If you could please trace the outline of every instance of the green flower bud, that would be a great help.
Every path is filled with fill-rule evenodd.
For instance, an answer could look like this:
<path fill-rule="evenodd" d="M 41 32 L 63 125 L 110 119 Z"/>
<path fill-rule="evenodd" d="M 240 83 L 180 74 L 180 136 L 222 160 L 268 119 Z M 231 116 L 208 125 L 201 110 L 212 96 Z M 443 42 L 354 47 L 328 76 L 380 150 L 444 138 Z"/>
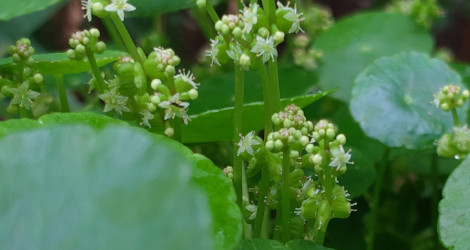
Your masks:
<path fill-rule="evenodd" d="M 239 62 L 241 66 L 245 67 L 249 67 L 251 64 L 251 60 L 249 56 L 245 54 L 242 54 L 240 57 Z"/>
<path fill-rule="evenodd" d="M 302 146 L 306 146 L 309 142 L 309 138 L 306 136 L 302 136 L 301 135 L 300 142 Z"/>
<path fill-rule="evenodd" d="M 39 84 L 43 82 L 44 79 L 43 78 L 42 74 L 39 73 L 35 73 L 33 78 L 35 83 Z"/>
<path fill-rule="evenodd" d="M 313 154 L 315 155 L 311 155 L 309 160 L 310 160 L 311 163 L 315 165 L 321 165 L 323 158 L 320 154 Z"/>
<path fill-rule="evenodd" d="M 94 28 L 92 28 L 91 30 L 90 28 L 90 33 L 93 37 L 97 38 L 100 37 L 100 31 L 98 29 Z"/>
<path fill-rule="evenodd" d="M 455 157 L 459 153 L 454 144 L 452 143 L 453 139 L 453 135 L 451 134 L 444 134 L 439 140 L 437 148 L 437 152 L 439 156 L 443 157 L 447 157 L 451 158 Z"/>
<path fill-rule="evenodd" d="M 84 45 L 80 44 L 75 48 L 75 54 L 78 55 L 86 55 L 86 49 Z"/>
<path fill-rule="evenodd" d="M 333 200 L 332 207 L 332 218 L 348 218 L 351 212 L 350 204 L 348 200 L 343 196 L 338 197 L 338 196 Z"/>
<path fill-rule="evenodd" d="M 174 135 L 174 129 L 170 127 L 169 127 L 167 128 L 166 128 L 164 133 L 165 133 L 166 136 L 171 137 Z"/>
<path fill-rule="evenodd" d="M 274 34 L 274 38 L 275 44 L 279 44 L 283 42 L 285 37 L 285 33 L 280 31 L 276 31 Z"/>
<path fill-rule="evenodd" d="M 106 44 L 104 42 L 100 41 L 96 43 L 95 47 L 95 51 L 98 55 L 99 54 L 103 53 L 106 49 Z"/>
<path fill-rule="evenodd" d="M 313 153 L 314 147 L 314 145 L 312 144 L 307 144 L 305 148 L 306 152 L 310 154 Z"/>
<path fill-rule="evenodd" d="M 191 89 L 189 92 L 189 96 L 191 100 L 194 100 L 198 98 L 198 91 L 195 89 Z"/>
<path fill-rule="evenodd" d="M 275 145 L 274 141 L 270 140 L 269 139 L 266 143 L 266 150 L 271 151 L 273 151 L 275 147 Z"/>
<path fill-rule="evenodd" d="M 282 150 L 283 146 L 283 145 L 282 141 L 278 139 L 278 140 L 275 141 L 274 146 L 274 150 L 276 151 L 278 151 Z"/>
<path fill-rule="evenodd" d="M 154 104 L 157 105 L 161 102 L 160 97 L 161 96 L 157 93 L 156 93 L 150 97 L 150 101 Z"/>
<path fill-rule="evenodd" d="M 222 26 L 224 25 L 222 21 L 220 20 L 215 23 L 215 27 L 216 31 L 221 32 L 222 32 Z"/>
<path fill-rule="evenodd" d="M 346 142 L 346 138 L 344 134 L 339 134 L 336 138 L 337 141 L 342 145 L 344 145 Z"/>
<path fill-rule="evenodd" d="M 336 133 L 334 129 L 328 128 L 326 131 L 326 135 L 329 140 L 331 140 L 335 137 Z"/>
<path fill-rule="evenodd" d="M 199 9 L 205 9 L 207 4 L 206 0 L 197 0 L 196 3 Z"/>
<path fill-rule="evenodd" d="M 165 73 L 169 75 L 174 75 L 175 73 L 175 67 L 171 65 L 167 65 L 165 69 Z"/>
<path fill-rule="evenodd" d="M 450 109 L 450 107 L 448 103 L 442 103 L 441 102 L 440 107 L 443 111 L 448 112 Z"/>
<path fill-rule="evenodd" d="M 153 79 L 151 83 L 151 87 L 153 90 L 157 90 L 159 85 L 163 84 L 161 83 L 163 82 L 159 79 L 154 79 L 154 81 Z"/>
<path fill-rule="evenodd" d="M 298 158 L 300 154 L 299 153 L 298 151 L 294 150 L 290 150 L 290 152 L 289 157 L 294 159 Z"/>
<path fill-rule="evenodd" d="M 269 30 L 267 28 L 263 27 L 258 30 L 258 35 L 264 38 L 267 38 L 270 34 Z"/>
<path fill-rule="evenodd" d="M 224 24 L 223 24 L 221 29 L 221 33 L 224 35 L 228 35 L 230 33 L 230 29 L 228 25 Z"/>
<path fill-rule="evenodd" d="M 300 215 L 305 219 L 316 219 L 316 216 L 319 205 L 319 201 L 315 199 L 307 199 L 302 203 L 300 211 Z"/>
<path fill-rule="evenodd" d="M 239 27 L 235 27 L 233 31 L 232 32 L 233 37 L 237 39 L 240 39 L 242 37 L 243 33 L 242 29 Z"/>

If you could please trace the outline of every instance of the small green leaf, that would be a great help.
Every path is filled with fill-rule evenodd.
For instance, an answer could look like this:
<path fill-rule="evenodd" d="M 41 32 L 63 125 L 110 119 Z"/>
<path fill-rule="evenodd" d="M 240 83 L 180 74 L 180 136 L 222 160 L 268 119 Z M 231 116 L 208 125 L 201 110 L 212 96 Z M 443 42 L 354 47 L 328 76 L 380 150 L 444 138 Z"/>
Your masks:
<path fill-rule="evenodd" d="M 85 60 L 81 61 L 70 60 L 65 53 L 51 53 L 49 54 L 39 54 L 31 56 L 35 59 L 34 67 L 39 70 L 42 74 L 49 75 L 53 75 L 74 74 L 83 72 L 91 70 L 89 63 Z M 98 66 L 100 67 L 117 60 L 118 59 L 127 54 L 123 52 L 108 50 L 101 54 L 95 55 L 97 62 Z M 7 58 L 0 58 L 0 68 L 11 67 L 14 65 L 11 57 Z"/>
<path fill-rule="evenodd" d="M 207 142 L 216 141 L 224 141 L 231 140 L 233 135 L 233 107 L 216 110 L 212 110 L 199 114 L 190 116 L 191 120 L 188 125 L 182 126 L 183 143 Z M 262 102 L 255 102 L 244 105 L 243 116 L 245 117 L 243 121 L 243 134 L 253 131 L 258 131 L 263 129 L 264 125 L 264 106 Z M 296 97 L 288 99 L 281 99 L 281 103 L 283 107 L 293 103 L 300 107 L 304 107 L 314 102 L 320 98 L 326 96 L 330 92 L 319 92 L 315 94 Z"/>
<path fill-rule="evenodd" d="M 4 0 L 6 1 L 0 1 L 0 21 L 4 21 L 9 20 L 15 17 L 42 10 L 47 8 L 52 5 L 57 3 L 64 2 L 64 0 L 33 0 L 35 1 L 28 0 L 24 0 L 10 1 Z"/>
<path fill-rule="evenodd" d="M 351 97 L 351 90 L 355 78 L 367 65 L 384 56 L 390 56 L 403 51 L 415 51 L 427 53 L 431 52 L 433 45 L 431 36 L 425 31 L 417 26 L 416 22 L 407 17 L 399 14 L 378 12 L 364 13 L 352 16 L 339 21 L 334 26 L 323 33 L 315 42 L 315 48 L 323 52 L 323 56 L 321 65 L 319 69 L 319 82 L 322 87 L 326 89 L 340 88 L 332 96 L 344 101 L 349 101 Z"/>
<path fill-rule="evenodd" d="M 194 154 L 192 158 L 193 165 L 197 166 L 193 170 L 192 179 L 198 186 L 202 187 L 207 195 L 212 214 L 213 226 L 212 235 L 215 240 L 215 249 L 234 249 L 238 244 L 242 236 L 242 219 L 241 212 L 236 202 L 236 195 L 234 191 L 232 182 L 225 176 L 221 170 L 217 167 L 208 159 L 202 155 Z"/>
<path fill-rule="evenodd" d="M 391 147 L 404 147 L 410 149 L 424 149 L 434 147 L 433 142 L 439 138 L 442 134 L 452 128 L 452 116 L 448 113 L 443 112 L 432 103 L 433 95 L 443 86 L 451 83 L 462 86 L 460 77 L 443 62 L 437 59 L 432 59 L 424 54 L 410 52 L 408 53 L 401 53 L 392 57 L 381 58 L 366 68 L 356 80 L 353 90 L 353 95 L 350 105 L 350 109 L 353 116 L 368 136 L 374 138 Z M 458 109 L 459 117 L 463 122 L 466 118 L 466 112 L 468 104 Z"/>
<path fill-rule="evenodd" d="M 7 249 L 211 249 L 214 243 L 211 234 L 211 218 L 204 193 L 191 185 L 191 162 L 176 148 L 167 146 L 164 140 L 149 136 L 145 131 L 126 127 L 108 127 L 102 130 L 97 130 L 87 126 L 62 125 L 14 134 L 0 139 L 0 205 L 0 249 Z"/>
<path fill-rule="evenodd" d="M 449 176 L 443 189 L 443 198 L 439 204 L 439 226 L 438 228 L 441 241 L 448 249 L 467 249 L 470 245 L 470 158 L 468 158 L 458 166 Z"/>

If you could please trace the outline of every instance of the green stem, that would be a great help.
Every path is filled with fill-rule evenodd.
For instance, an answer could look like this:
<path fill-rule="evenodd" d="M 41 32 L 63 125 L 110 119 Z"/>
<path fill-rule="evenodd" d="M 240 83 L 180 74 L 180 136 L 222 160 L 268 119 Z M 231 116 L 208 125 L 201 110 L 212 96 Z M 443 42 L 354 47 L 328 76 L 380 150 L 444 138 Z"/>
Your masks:
<path fill-rule="evenodd" d="M 379 166 L 376 182 L 373 190 L 372 199 L 370 205 L 370 213 L 371 213 L 370 217 L 369 228 L 368 232 L 366 236 L 366 250 L 372 250 L 374 247 L 375 230 L 377 220 L 379 201 L 380 203 L 380 195 L 384 178 L 385 176 L 386 169 L 388 165 L 388 160 L 390 152 L 390 148 L 386 148 L 382 161 Z"/>
<path fill-rule="evenodd" d="M 275 1 L 273 0 L 262 0 L 263 7 L 266 14 L 268 18 L 268 23 L 271 28 L 272 23 L 273 24 L 274 24 L 275 18 Z"/>
<path fill-rule="evenodd" d="M 111 19 L 116 27 L 128 51 L 131 55 L 133 59 L 143 65 L 143 60 L 137 51 L 137 49 L 133 41 L 124 24 L 119 18 L 116 13 L 111 13 L 110 15 Z"/>
<path fill-rule="evenodd" d="M 209 18 L 206 13 L 202 12 L 199 8 L 192 8 L 191 12 L 193 16 L 199 25 L 204 35 L 207 40 L 216 36 L 213 25 L 209 19 Z"/>
<path fill-rule="evenodd" d="M 254 224 L 254 238 L 260 238 L 263 227 L 264 215 L 266 206 L 264 201 L 269 188 L 269 173 L 266 171 L 262 171 L 261 174 L 261 179 L 259 183 L 259 187 L 258 202 L 257 212 Z"/>
<path fill-rule="evenodd" d="M 249 197 L 247 181 L 246 176 L 245 168 L 242 164 L 242 201 L 243 207 L 246 207 L 247 204 L 249 204 Z M 244 238 L 247 239 L 251 239 L 252 237 L 252 226 L 244 221 Z"/>
<path fill-rule="evenodd" d="M 102 18 L 103 23 L 106 29 L 106 30 L 111 37 L 112 40 L 117 47 L 122 50 L 126 49 L 126 47 L 123 41 L 120 36 L 118 31 L 114 25 L 112 21 L 109 17 L 105 17 L 107 18 Z"/>
<path fill-rule="evenodd" d="M 272 125 L 271 117 L 274 112 L 273 111 L 272 91 L 270 90 L 269 77 L 266 67 L 259 58 L 258 60 L 257 58 L 258 66 L 258 72 L 261 79 L 262 87 L 263 91 L 264 107 L 265 119 L 264 136 L 265 142 L 267 137 L 272 131 L 273 130 Z"/>
<path fill-rule="evenodd" d="M 243 209 L 242 192 L 242 166 L 242 160 L 241 156 L 238 156 L 238 147 L 237 143 L 241 140 L 239 135 L 242 133 L 242 127 L 244 96 L 244 71 L 237 65 L 235 65 L 235 102 L 234 106 L 233 127 L 233 150 L 234 178 L 234 184 L 237 195 L 237 201 L 241 209 Z"/>
<path fill-rule="evenodd" d="M 104 80 L 102 76 L 94 55 L 92 51 L 88 48 L 86 50 L 86 54 L 90 65 L 94 76 L 95 78 L 95 87 L 99 94 L 102 94 L 106 88 Z"/>
<path fill-rule="evenodd" d="M 454 126 L 459 126 L 459 120 L 458 115 L 456 109 L 457 108 L 452 108 L 451 111 L 453 119 Z"/>
<path fill-rule="evenodd" d="M 431 157 L 431 177 L 432 185 L 431 206 L 431 226 L 433 234 L 433 239 L 438 239 L 436 238 L 437 234 L 437 230 L 438 210 L 439 198 L 438 173 L 438 158 L 437 154 L 433 154 L 429 157 Z"/>
<path fill-rule="evenodd" d="M 218 21 L 220 20 L 218 15 L 213 6 L 209 1 L 206 5 L 206 10 L 211 18 L 214 24 Z"/>
<path fill-rule="evenodd" d="M 18 63 L 18 81 L 20 84 L 23 83 L 24 75 L 25 62 L 26 61 L 22 60 Z"/>
<path fill-rule="evenodd" d="M 57 84 L 57 88 L 61 105 L 62 111 L 63 112 L 70 112 L 70 110 L 66 92 L 66 88 L 65 90 L 63 75 L 55 75 L 56 82 Z"/>
<path fill-rule="evenodd" d="M 278 112 L 279 112 L 281 108 L 280 99 L 279 78 L 278 80 L 278 66 L 277 59 L 276 57 L 274 61 L 270 60 L 269 60 L 268 64 L 269 76 L 269 81 L 271 93 L 272 111 L 273 113 Z"/>
<path fill-rule="evenodd" d="M 290 148 L 286 145 L 283 150 L 282 174 L 281 193 L 281 221 L 282 225 L 281 236 L 281 242 L 286 243 L 290 238 L 290 192 L 289 188 L 290 166 Z"/>

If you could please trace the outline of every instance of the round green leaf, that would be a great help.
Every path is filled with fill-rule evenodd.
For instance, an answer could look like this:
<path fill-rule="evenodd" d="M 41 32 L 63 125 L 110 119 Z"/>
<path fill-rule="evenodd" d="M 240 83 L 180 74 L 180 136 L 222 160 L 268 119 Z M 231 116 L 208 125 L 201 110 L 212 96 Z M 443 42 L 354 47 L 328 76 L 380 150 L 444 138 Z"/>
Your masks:
<path fill-rule="evenodd" d="M 64 0 L 33 0 L 35 1 L 27 0 L 22 0 L 10 1 L 4 0 L 6 1 L 0 1 L 0 20 L 6 21 L 15 17 L 24 15 L 30 13 L 45 9 L 52 5 L 57 3 L 64 2 Z"/>
<path fill-rule="evenodd" d="M 192 161 L 195 166 L 192 176 L 192 180 L 200 187 L 204 190 L 207 195 L 212 214 L 213 226 L 212 234 L 215 241 L 215 249 L 234 249 L 238 244 L 242 236 L 242 217 L 241 212 L 236 202 L 236 194 L 233 188 L 232 182 L 224 175 L 222 171 L 218 168 L 208 159 L 204 156 L 199 154 L 194 154 L 192 157 Z"/>
<path fill-rule="evenodd" d="M 0 138 L 14 132 L 28 130 L 36 128 L 42 126 L 36 121 L 31 119 L 27 119 L 26 118 L 22 119 L 13 119 L 5 121 L 0 122 Z"/>
<path fill-rule="evenodd" d="M 352 92 L 353 96 L 350 105 L 351 114 L 368 136 L 374 138 L 391 147 L 404 147 L 410 149 L 421 149 L 434 147 L 433 142 L 439 138 L 442 134 L 452 128 L 452 118 L 450 114 L 442 111 L 432 103 L 433 95 L 443 86 L 450 83 L 462 86 L 460 76 L 453 71 L 443 62 L 437 59 L 432 59 L 424 54 L 410 52 L 398 54 L 392 57 L 381 58 L 366 68 L 357 78 Z M 459 117 L 463 122 L 466 118 L 467 104 L 463 107 L 458 109 Z"/>
<path fill-rule="evenodd" d="M 351 97 L 351 91 L 354 80 L 359 73 L 369 64 L 375 60 L 384 56 L 390 56 L 403 51 L 415 51 L 427 53 L 431 52 L 433 45 L 431 36 L 425 31 L 418 27 L 416 23 L 408 17 L 398 14 L 378 12 L 376 12 L 355 15 L 339 21 L 331 28 L 323 33 L 315 42 L 315 48 L 323 52 L 322 63 L 319 70 L 319 82 L 321 86 L 326 89 L 340 88 L 332 96 L 344 101 L 349 101 Z"/>
<path fill-rule="evenodd" d="M 440 213 L 439 218 L 439 227 L 438 227 L 440 238 L 443 243 L 447 248 L 456 249 L 467 249 L 470 245 L 470 158 L 468 158 L 457 167 L 448 178 L 443 190 L 443 198 L 439 204 L 439 209 Z"/>
<path fill-rule="evenodd" d="M 0 235 L 0 249 L 207 249 L 214 247 L 211 237 L 211 219 L 205 195 L 191 184 L 191 162 L 175 147 L 167 145 L 166 140 L 161 137 L 151 137 L 145 132 L 127 127 L 108 127 L 102 130 L 97 130 L 87 126 L 67 126 L 64 125 L 12 134 L 0 140 Z"/>
<path fill-rule="evenodd" d="M 88 112 L 76 112 L 72 113 L 53 113 L 42 116 L 37 121 L 44 126 L 59 124 L 77 124 L 77 123 L 81 124 L 88 125 L 94 128 L 101 128 L 107 126 L 111 124 L 122 125 L 126 125 L 127 123 L 121 120 L 116 119 L 100 114 Z"/>

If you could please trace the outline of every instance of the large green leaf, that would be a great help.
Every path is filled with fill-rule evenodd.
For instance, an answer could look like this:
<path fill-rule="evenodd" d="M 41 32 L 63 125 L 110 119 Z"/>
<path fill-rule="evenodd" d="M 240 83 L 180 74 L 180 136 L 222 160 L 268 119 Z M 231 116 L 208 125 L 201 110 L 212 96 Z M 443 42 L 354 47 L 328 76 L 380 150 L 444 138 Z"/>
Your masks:
<path fill-rule="evenodd" d="M 215 166 L 211 161 L 202 155 L 196 154 L 192 156 L 192 161 L 196 167 L 193 172 L 192 179 L 198 186 L 202 187 L 207 195 L 212 214 L 213 224 L 212 234 L 215 241 L 215 249 L 234 249 L 237 245 L 242 236 L 242 218 L 239 207 L 236 203 L 236 195 L 233 188 L 232 182 L 227 178 L 225 176 L 220 169 Z"/>
<path fill-rule="evenodd" d="M 380 57 L 393 55 L 399 52 L 406 51 L 417 51 L 426 53 L 430 53 L 433 46 L 432 38 L 428 33 L 418 27 L 416 23 L 408 17 L 397 14 L 376 12 L 355 15 L 339 21 L 331 28 L 322 34 L 315 42 L 315 48 L 323 52 L 322 63 L 319 70 L 319 82 L 322 87 L 326 89 L 340 88 L 332 95 L 344 101 L 349 101 L 351 97 L 351 91 L 354 80 L 359 73 L 369 64 Z"/>
<path fill-rule="evenodd" d="M 243 239 L 237 249 L 238 250 L 325 250 L 330 249 L 323 246 L 310 241 L 302 240 L 292 240 L 286 243 L 285 245 L 279 241 L 268 239 Z"/>
<path fill-rule="evenodd" d="M 37 121 L 29 119 L 13 119 L 9 120 L 0 122 L 0 138 L 5 136 L 9 134 L 10 133 L 21 131 L 28 130 L 40 127 L 41 126 Z"/>
<path fill-rule="evenodd" d="M 215 110 L 224 108 L 233 107 L 234 103 L 234 73 L 225 74 L 202 81 L 199 91 L 199 98 L 191 102 L 189 110 L 190 114 L 197 114 L 205 112 L 209 110 Z M 281 98 L 290 98 L 307 94 L 312 90 L 317 82 L 315 74 L 301 69 L 292 65 L 279 65 L 279 81 Z M 263 101 L 263 92 L 259 76 L 256 72 L 245 72 L 245 103 L 250 103 Z"/>
<path fill-rule="evenodd" d="M 167 13 L 169 12 L 173 12 L 194 7 L 196 6 L 196 1 L 188 0 L 170 0 L 172 1 L 166 0 L 131 0 L 128 2 L 136 7 L 136 10 L 130 13 L 132 15 L 141 17 L 145 16 L 149 16 Z M 213 5 L 221 0 L 212 0 Z"/>
<path fill-rule="evenodd" d="M 42 116 L 37 121 L 44 126 L 59 124 L 74 124 L 78 123 L 81 124 L 85 124 L 95 128 L 101 128 L 107 126 L 111 124 L 122 125 L 126 125 L 127 123 L 123 121 L 112 118 L 111 117 L 95 113 L 87 112 L 76 112 L 72 113 L 53 113 Z M 0 128 L 2 127 L 0 122 Z"/>
<path fill-rule="evenodd" d="M 0 1 L 0 21 L 5 21 L 13 18 L 19 16 L 38 11 L 45 9 L 54 4 L 59 3 L 65 0 L 24 0 L 10 1 L 6 0 L 4 1 Z"/>
<path fill-rule="evenodd" d="M 3 138 L 0 142 L 0 191 L 0 249 L 26 249 L 30 248 L 45 249 L 211 249 L 213 244 L 211 237 L 211 218 L 204 193 L 191 185 L 191 163 L 177 148 L 167 146 L 165 142 L 151 137 L 145 132 L 127 127 L 109 127 L 100 131 L 81 124 L 81 126 L 57 126 L 13 134 Z"/>
<path fill-rule="evenodd" d="M 87 60 L 79 61 L 74 60 L 70 60 L 65 53 L 52 53 L 48 54 L 42 54 L 32 55 L 35 60 L 34 67 L 39 70 L 42 74 L 51 75 L 74 74 L 86 71 L 91 70 L 90 66 Z M 108 50 L 101 54 L 95 55 L 97 62 L 98 66 L 103 66 L 116 60 L 125 55 L 124 52 Z M 7 58 L 0 58 L 0 67 L 11 67 L 14 65 L 11 57 Z"/>
<path fill-rule="evenodd" d="M 443 190 L 443 198 L 439 204 L 439 209 L 440 213 L 439 218 L 439 226 L 438 228 L 441 240 L 445 246 L 451 249 L 467 249 L 470 245 L 470 158 L 467 158 L 459 167 L 454 170 L 447 180 Z"/>
<path fill-rule="evenodd" d="M 432 103 L 433 95 L 443 86 L 450 83 L 461 85 L 460 76 L 453 71 L 443 62 L 437 59 L 432 59 L 424 54 L 411 52 L 407 53 L 401 53 L 392 57 L 381 58 L 366 68 L 356 80 L 353 90 L 353 95 L 350 105 L 350 109 L 353 116 L 368 136 L 374 138 L 391 147 L 405 147 L 409 149 L 422 149 L 434 147 L 433 142 L 439 138 L 442 134 L 452 128 L 452 118 L 450 114 L 442 111 Z M 463 122 L 466 118 L 467 104 L 463 108 L 459 108 L 459 116 Z"/>
<path fill-rule="evenodd" d="M 182 125 L 182 134 L 184 143 L 206 142 L 217 141 L 223 141 L 232 140 L 233 132 L 233 107 L 216 110 L 212 110 L 199 114 L 190 116 L 191 120 L 188 125 Z M 247 133 L 250 131 L 258 131 L 263 129 L 264 125 L 264 106 L 262 102 L 256 102 L 252 103 L 244 104 L 243 115 L 243 134 Z M 300 107 L 304 107 L 310 104 L 329 93 L 330 92 L 319 92 L 315 94 L 296 97 L 288 99 L 281 99 L 281 103 L 283 107 L 293 103 Z"/>

